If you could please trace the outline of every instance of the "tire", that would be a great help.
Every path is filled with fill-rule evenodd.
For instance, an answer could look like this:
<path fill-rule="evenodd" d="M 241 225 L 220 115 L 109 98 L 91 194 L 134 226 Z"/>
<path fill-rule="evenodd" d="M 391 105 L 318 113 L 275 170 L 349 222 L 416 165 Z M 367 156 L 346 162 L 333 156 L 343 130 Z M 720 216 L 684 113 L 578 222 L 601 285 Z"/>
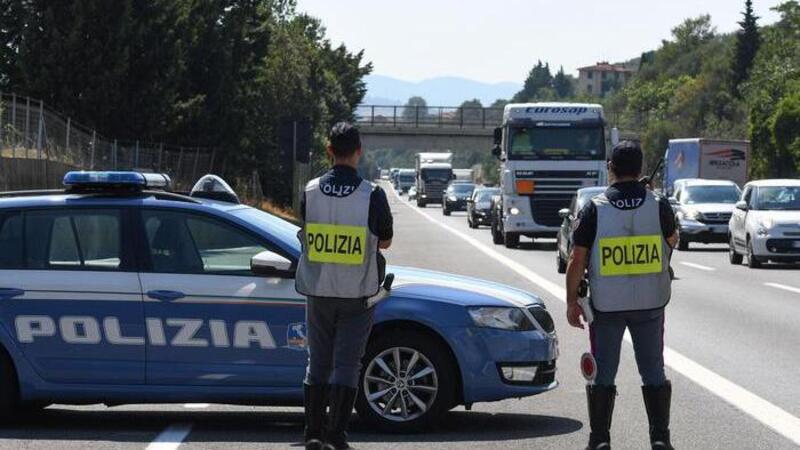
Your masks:
<path fill-rule="evenodd" d="M 0 345 L 0 418 L 4 423 L 16 417 L 19 404 L 19 392 L 16 374 L 12 361 L 3 348 Z"/>
<path fill-rule="evenodd" d="M 686 240 L 680 239 L 678 245 L 678 250 L 683 251 L 688 251 L 690 242 Z"/>
<path fill-rule="evenodd" d="M 738 265 L 742 264 L 743 260 L 743 255 L 739 254 L 736 250 L 734 244 L 733 238 L 731 235 L 729 242 L 729 262 L 733 265 Z"/>
<path fill-rule="evenodd" d="M 559 251 L 557 249 L 557 272 L 560 274 L 565 274 L 567 270 L 567 263 L 561 256 Z"/>
<path fill-rule="evenodd" d="M 504 240 L 506 248 L 517 248 L 519 245 L 520 238 L 519 234 L 515 233 L 504 233 Z"/>
<path fill-rule="evenodd" d="M 493 220 L 491 226 L 491 232 L 493 243 L 496 245 L 503 245 L 504 243 L 503 235 L 499 230 L 495 220 Z"/>
<path fill-rule="evenodd" d="M 417 206 L 421 208 L 427 207 L 426 206 L 426 202 L 418 198 L 417 201 Z"/>
<path fill-rule="evenodd" d="M 442 207 L 443 215 L 446 216 L 450 216 L 451 214 L 450 208 L 449 210 L 446 205 L 443 204 L 443 209 Z"/>
<path fill-rule="evenodd" d="M 479 227 L 477 223 L 476 224 L 474 220 L 472 220 L 471 215 L 468 215 L 468 219 L 467 217 L 469 227 L 473 229 L 477 229 Z"/>
<path fill-rule="evenodd" d="M 458 370 L 446 346 L 438 339 L 432 339 L 429 333 L 405 330 L 395 330 L 377 336 L 368 343 L 355 407 L 360 418 L 370 426 L 389 433 L 414 433 L 424 431 L 435 426 L 445 413 L 456 405 Z M 405 370 L 416 352 L 418 356 L 410 377 Z M 412 396 L 426 405 L 426 412 L 421 412 Z M 393 373 L 387 373 L 376 361 L 380 358 Z M 370 402 L 367 396 L 386 391 L 384 395 Z M 395 352 L 400 356 L 400 373 L 396 373 Z M 382 412 L 391 401 L 391 412 L 387 415 Z M 406 405 L 407 419 L 402 416 L 402 404 Z M 424 371 L 428 373 L 420 378 L 412 380 L 414 375 L 418 375 Z M 397 396 L 398 388 L 401 396 Z"/>
<path fill-rule="evenodd" d="M 762 267 L 762 263 L 753 253 L 752 243 L 749 238 L 747 241 L 747 253 L 748 267 L 752 269 L 757 269 Z"/>

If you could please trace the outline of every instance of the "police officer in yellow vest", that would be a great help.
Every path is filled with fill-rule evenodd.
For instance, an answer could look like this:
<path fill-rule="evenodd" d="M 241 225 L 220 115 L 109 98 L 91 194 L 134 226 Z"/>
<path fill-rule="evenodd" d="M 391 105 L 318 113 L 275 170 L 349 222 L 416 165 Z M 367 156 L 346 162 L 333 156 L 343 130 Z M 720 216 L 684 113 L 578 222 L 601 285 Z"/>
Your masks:
<path fill-rule="evenodd" d="M 300 235 L 303 251 L 297 268 L 296 290 L 307 297 L 307 316 L 309 364 L 304 384 L 306 425 L 305 444 L 307 449 L 347 449 L 346 429 L 355 401 L 362 359 L 372 324 L 372 309 L 368 307 L 367 298 L 378 293 L 385 264 L 378 250 L 390 247 L 393 231 L 392 217 L 384 191 L 359 176 L 356 170 L 362 152 L 359 131 L 349 123 L 338 123 L 331 129 L 327 151 L 335 166 L 323 176 L 308 183 L 305 190 L 302 209 L 304 222 Z"/>
<path fill-rule="evenodd" d="M 651 449 L 671 450 L 669 424 L 671 385 L 665 376 L 663 355 L 664 309 L 671 297 L 671 280 L 669 274 L 669 255 L 678 238 L 673 211 L 666 199 L 659 197 L 638 181 L 642 170 L 643 154 L 637 142 L 625 141 L 615 146 L 608 164 L 609 177 L 612 183 L 606 192 L 596 197 L 582 209 L 573 225 L 573 247 L 567 271 L 567 318 L 571 326 L 584 328 L 581 318 L 584 314 L 578 301 L 579 286 L 587 270 L 591 295 L 591 306 L 594 319 L 589 326 L 592 355 L 595 359 L 597 372 L 593 383 L 586 388 L 591 431 L 587 449 L 610 449 L 610 428 L 616 394 L 615 379 L 619 362 L 621 342 L 626 328 L 631 332 L 638 369 L 643 383 L 642 390 L 650 427 Z"/>

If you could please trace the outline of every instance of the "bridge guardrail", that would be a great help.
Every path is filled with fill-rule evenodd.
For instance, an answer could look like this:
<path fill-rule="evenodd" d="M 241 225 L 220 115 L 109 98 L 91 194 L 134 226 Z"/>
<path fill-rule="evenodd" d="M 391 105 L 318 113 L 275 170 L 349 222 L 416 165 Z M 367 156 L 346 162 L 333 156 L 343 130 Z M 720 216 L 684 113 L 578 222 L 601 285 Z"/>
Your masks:
<path fill-rule="evenodd" d="M 360 105 L 356 110 L 356 120 L 359 125 L 377 127 L 409 127 L 420 128 L 427 127 L 450 128 L 493 128 L 502 124 L 503 108 L 479 107 L 411 106 L 387 105 Z"/>

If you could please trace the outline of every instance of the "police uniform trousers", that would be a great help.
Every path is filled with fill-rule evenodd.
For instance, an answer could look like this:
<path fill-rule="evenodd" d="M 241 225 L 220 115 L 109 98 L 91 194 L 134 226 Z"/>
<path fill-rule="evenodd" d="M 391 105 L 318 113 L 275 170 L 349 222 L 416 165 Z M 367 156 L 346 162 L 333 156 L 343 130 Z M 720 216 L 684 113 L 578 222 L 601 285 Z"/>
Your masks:
<path fill-rule="evenodd" d="M 664 308 L 654 310 L 610 313 L 594 312 L 595 317 L 590 326 L 591 351 L 596 361 L 597 373 L 595 384 L 605 386 L 615 385 L 615 379 L 619 365 L 621 346 L 625 330 L 628 329 L 632 338 L 636 361 L 643 385 L 650 386 L 660 386 L 666 382 L 663 354 L 664 318 Z"/>
<path fill-rule="evenodd" d="M 366 299 L 345 299 L 308 296 L 306 314 L 309 361 L 305 383 L 311 385 L 333 384 L 357 388 L 362 365 L 361 361 L 370 333 L 373 321 L 373 308 L 368 308 Z"/>

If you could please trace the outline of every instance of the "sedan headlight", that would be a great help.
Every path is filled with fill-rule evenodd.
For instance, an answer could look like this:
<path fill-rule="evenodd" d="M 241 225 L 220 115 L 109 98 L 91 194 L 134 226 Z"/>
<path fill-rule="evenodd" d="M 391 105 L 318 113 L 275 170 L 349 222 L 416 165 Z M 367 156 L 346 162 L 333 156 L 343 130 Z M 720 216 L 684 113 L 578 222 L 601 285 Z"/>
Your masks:
<path fill-rule="evenodd" d="M 458 199 L 455 195 L 452 195 L 448 196 L 448 198 L 449 200 L 454 202 L 458 200 Z"/>
<path fill-rule="evenodd" d="M 773 227 L 774 223 L 771 218 L 763 218 L 758 221 L 757 235 L 761 236 L 765 236 L 769 234 L 769 230 Z"/>
<path fill-rule="evenodd" d="M 510 216 L 511 215 L 518 215 L 520 212 L 519 208 L 513 207 L 509 209 Z"/>
<path fill-rule="evenodd" d="M 520 308 L 504 307 L 475 307 L 467 309 L 475 325 L 479 327 L 499 329 L 514 331 L 526 331 L 534 329 L 533 325 L 525 314 Z"/>

